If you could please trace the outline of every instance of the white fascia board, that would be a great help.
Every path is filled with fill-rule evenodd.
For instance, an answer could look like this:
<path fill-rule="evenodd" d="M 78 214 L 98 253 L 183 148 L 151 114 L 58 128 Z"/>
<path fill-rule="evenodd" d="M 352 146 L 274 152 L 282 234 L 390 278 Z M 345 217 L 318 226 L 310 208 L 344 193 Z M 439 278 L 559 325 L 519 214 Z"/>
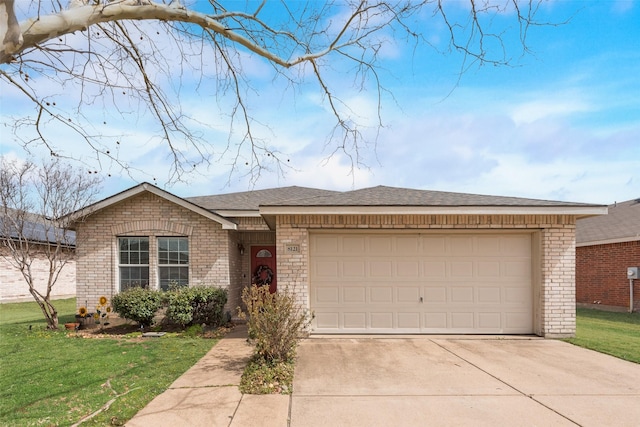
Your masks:
<path fill-rule="evenodd" d="M 215 213 L 224 217 L 261 217 L 260 212 L 256 210 L 215 210 Z"/>
<path fill-rule="evenodd" d="M 260 208 L 260 214 L 266 215 L 308 214 L 359 215 L 372 215 L 376 214 L 389 215 L 401 214 L 406 215 L 574 215 L 579 218 L 607 214 L 607 207 L 593 206 L 580 207 L 576 206 L 541 207 L 531 206 L 462 206 L 458 207 L 450 206 L 427 206 L 423 207 L 417 206 L 267 206 Z"/>
<path fill-rule="evenodd" d="M 145 190 L 185 208 L 221 224 L 223 229 L 232 230 L 236 230 L 238 225 L 215 213 L 213 213 L 205 209 L 187 201 L 181 198 L 158 188 L 145 183 L 142 186 Z"/>
<path fill-rule="evenodd" d="M 223 229 L 232 230 L 236 230 L 238 225 L 217 214 L 200 207 L 172 194 L 158 188 L 150 184 L 144 183 L 96 203 L 80 210 L 72 216 L 72 219 L 79 218 L 85 215 L 93 213 L 123 201 L 146 191 L 154 194 L 164 199 L 181 206 L 196 213 L 221 224 Z"/>

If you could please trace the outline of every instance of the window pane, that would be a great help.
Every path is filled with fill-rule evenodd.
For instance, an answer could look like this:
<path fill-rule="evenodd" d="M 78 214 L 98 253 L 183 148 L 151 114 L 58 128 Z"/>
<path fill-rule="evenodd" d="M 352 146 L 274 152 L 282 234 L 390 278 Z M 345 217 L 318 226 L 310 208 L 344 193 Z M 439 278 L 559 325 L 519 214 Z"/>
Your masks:
<path fill-rule="evenodd" d="M 148 238 L 144 237 L 123 237 L 119 238 L 120 284 L 120 290 L 122 291 L 132 287 L 141 287 L 148 288 L 149 284 L 149 256 L 148 249 L 149 245 Z"/>

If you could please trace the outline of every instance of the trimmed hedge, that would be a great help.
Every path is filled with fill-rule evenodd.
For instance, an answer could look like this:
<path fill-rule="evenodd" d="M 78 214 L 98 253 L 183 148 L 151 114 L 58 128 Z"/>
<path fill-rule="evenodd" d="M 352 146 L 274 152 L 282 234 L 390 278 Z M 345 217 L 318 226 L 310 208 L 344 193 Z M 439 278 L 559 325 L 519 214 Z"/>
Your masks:
<path fill-rule="evenodd" d="M 144 327 L 151 326 L 155 314 L 162 305 L 162 295 L 159 291 L 140 288 L 130 288 L 112 297 L 111 304 L 114 311 L 118 313 L 121 317 L 134 321 Z"/>
<path fill-rule="evenodd" d="M 227 294 L 226 290 L 221 288 L 208 286 L 196 286 L 194 287 L 184 287 L 172 290 L 165 294 L 165 299 L 167 306 L 166 316 L 169 321 L 178 324 L 184 328 L 191 325 L 196 325 L 205 324 L 214 327 L 224 324 L 226 320 L 224 311 L 224 307 L 227 301 Z"/>

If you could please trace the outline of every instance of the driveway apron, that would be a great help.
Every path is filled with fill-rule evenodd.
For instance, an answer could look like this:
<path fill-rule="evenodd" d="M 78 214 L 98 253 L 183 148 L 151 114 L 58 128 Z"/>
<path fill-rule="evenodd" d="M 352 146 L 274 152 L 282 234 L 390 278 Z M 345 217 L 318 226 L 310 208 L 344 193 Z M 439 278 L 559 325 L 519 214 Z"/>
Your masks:
<path fill-rule="evenodd" d="M 640 365 L 577 347 L 560 341 L 533 338 L 401 337 L 368 338 L 364 337 L 324 338 L 307 339 L 299 347 L 290 412 L 290 426 L 423 426 L 427 425 L 442 426 L 640 426 Z"/>

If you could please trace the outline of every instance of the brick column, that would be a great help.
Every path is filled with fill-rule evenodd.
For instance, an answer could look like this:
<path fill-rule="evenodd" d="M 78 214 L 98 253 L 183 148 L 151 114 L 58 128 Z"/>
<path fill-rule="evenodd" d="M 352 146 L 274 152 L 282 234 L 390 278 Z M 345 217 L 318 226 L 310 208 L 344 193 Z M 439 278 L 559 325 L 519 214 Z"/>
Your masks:
<path fill-rule="evenodd" d="M 575 299 L 575 225 L 564 225 L 557 228 L 542 229 L 542 253 L 541 260 L 542 266 L 541 289 L 541 310 L 542 336 L 549 338 L 563 338 L 575 336 L 576 328 Z"/>

